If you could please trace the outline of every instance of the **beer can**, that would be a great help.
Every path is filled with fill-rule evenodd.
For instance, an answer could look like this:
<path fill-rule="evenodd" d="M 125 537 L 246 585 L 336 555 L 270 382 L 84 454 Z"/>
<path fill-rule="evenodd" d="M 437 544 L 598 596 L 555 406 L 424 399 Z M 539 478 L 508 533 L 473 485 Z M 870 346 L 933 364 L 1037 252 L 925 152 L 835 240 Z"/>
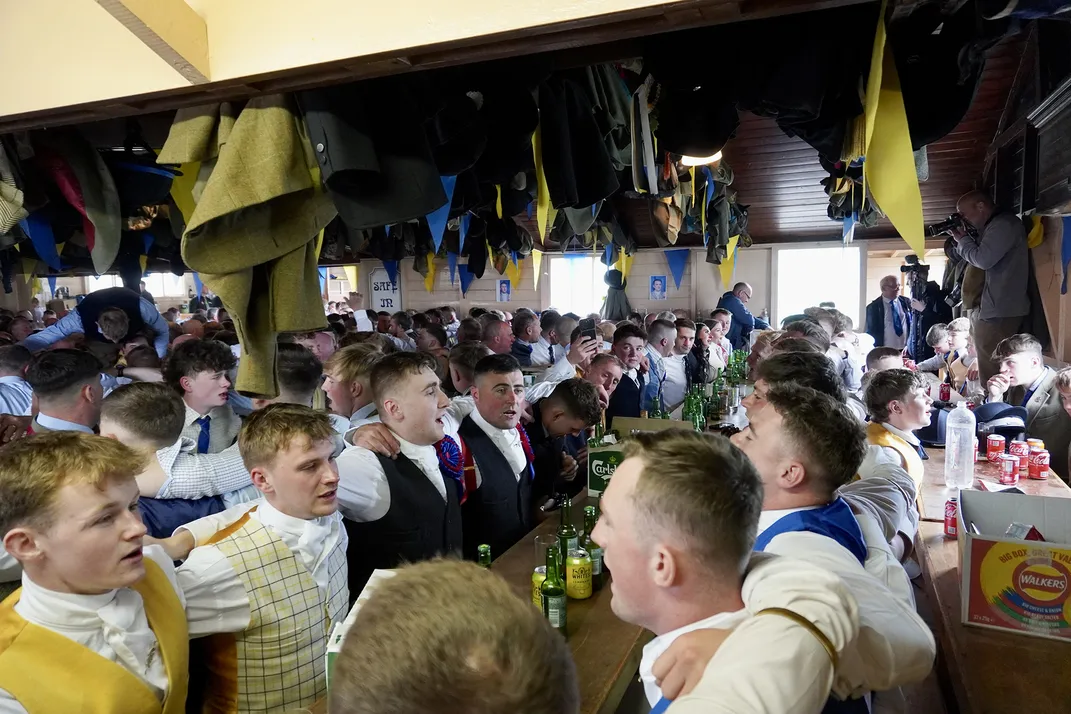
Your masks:
<path fill-rule="evenodd" d="M 1028 478 L 1032 479 L 1041 480 L 1047 479 L 1050 465 L 1050 452 L 1044 449 L 1039 449 L 1031 452 L 1028 474 Z"/>
<path fill-rule="evenodd" d="M 534 568 L 532 579 L 532 600 L 534 605 L 542 612 L 542 605 L 541 588 L 542 584 L 546 579 L 546 566 L 542 565 Z"/>
<path fill-rule="evenodd" d="M 1019 456 L 1012 454 L 1004 454 L 1001 458 L 1001 465 L 999 481 L 1001 485 L 1017 485 L 1019 478 Z"/>
<path fill-rule="evenodd" d="M 1028 471 L 1030 447 L 1026 441 L 1014 440 L 1009 444 L 1008 453 L 1017 456 L 1019 460 L 1019 470 L 1023 472 Z"/>
<path fill-rule="evenodd" d="M 1043 440 L 1035 438 L 1029 438 L 1026 440 L 1028 445 L 1031 449 L 1037 448 L 1038 449 L 1044 449 L 1045 445 Z"/>
<path fill-rule="evenodd" d="M 944 515 L 944 533 L 946 538 L 957 538 L 958 499 L 955 497 L 951 497 L 946 501 Z"/>
<path fill-rule="evenodd" d="M 987 439 L 987 459 L 990 463 L 999 464 L 1001 455 L 1005 452 L 1005 440 L 1004 436 L 997 434 L 990 434 Z"/>
<path fill-rule="evenodd" d="M 578 548 L 569 551 L 566 561 L 565 569 L 566 575 L 566 593 L 569 598 L 577 600 L 589 599 L 592 595 L 592 562 L 590 556 L 584 549 Z"/>
<path fill-rule="evenodd" d="M 947 383 L 941 383 L 939 390 L 939 399 L 946 402 L 951 399 L 951 386 Z"/>

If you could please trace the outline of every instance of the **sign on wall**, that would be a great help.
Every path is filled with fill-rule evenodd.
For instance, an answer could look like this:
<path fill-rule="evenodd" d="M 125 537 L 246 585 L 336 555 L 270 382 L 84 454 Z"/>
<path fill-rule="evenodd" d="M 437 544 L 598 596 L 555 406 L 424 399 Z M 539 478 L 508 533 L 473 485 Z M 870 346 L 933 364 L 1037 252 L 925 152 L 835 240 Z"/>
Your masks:
<path fill-rule="evenodd" d="M 369 281 L 371 288 L 371 309 L 378 311 L 395 312 L 402 309 L 401 292 L 397 283 L 391 281 L 385 268 L 378 267 L 371 270 L 369 274 Z"/>

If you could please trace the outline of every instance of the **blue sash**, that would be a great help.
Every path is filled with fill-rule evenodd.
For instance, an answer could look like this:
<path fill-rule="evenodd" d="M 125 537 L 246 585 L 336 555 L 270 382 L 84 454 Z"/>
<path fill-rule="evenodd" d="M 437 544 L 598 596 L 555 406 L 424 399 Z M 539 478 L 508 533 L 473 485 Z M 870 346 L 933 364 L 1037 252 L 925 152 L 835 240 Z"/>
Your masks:
<path fill-rule="evenodd" d="M 821 508 L 797 511 L 783 517 L 759 534 L 754 547 L 755 551 L 763 551 L 775 536 L 789 532 L 811 532 L 831 538 L 846 548 L 863 564 L 867 556 L 867 549 L 859 526 L 849 506 L 842 498 L 839 497 Z"/>

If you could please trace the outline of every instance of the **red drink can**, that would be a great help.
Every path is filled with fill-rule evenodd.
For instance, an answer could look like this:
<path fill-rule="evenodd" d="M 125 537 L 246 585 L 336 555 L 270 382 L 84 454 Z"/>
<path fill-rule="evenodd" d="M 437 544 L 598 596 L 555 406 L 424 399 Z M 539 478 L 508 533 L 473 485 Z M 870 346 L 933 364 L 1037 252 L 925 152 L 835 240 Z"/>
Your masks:
<path fill-rule="evenodd" d="M 1050 463 L 1050 455 L 1049 451 L 1043 449 L 1039 449 L 1031 452 L 1029 464 L 1028 479 L 1044 480 L 1048 478 L 1048 474 Z"/>
<path fill-rule="evenodd" d="M 1014 485 L 1018 483 L 1019 477 L 1019 457 L 1013 454 L 1004 454 L 1001 458 L 1001 467 L 999 481 L 1001 485 Z"/>
<path fill-rule="evenodd" d="M 992 463 L 999 464 L 1000 457 L 1005 451 L 1005 440 L 1004 436 L 997 434 L 990 434 L 987 439 L 987 460 Z"/>
<path fill-rule="evenodd" d="M 1019 470 L 1023 472 L 1027 472 L 1029 463 L 1030 447 L 1028 443 L 1024 441 L 1014 440 L 1009 445 L 1008 453 L 1017 456 L 1019 460 Z"/>
<path fill-rule="evenodd" d="M 958 498 L 952 497 L 946 501 L 944 515 L 944 533 L 946 538 L 957 538 Z"/>
<path fill-rule="evenodd" d="M 950 400 L 951 388 L 948 383 L 941 383 L 939 390 L 939 399 L 946 402 Z"/>

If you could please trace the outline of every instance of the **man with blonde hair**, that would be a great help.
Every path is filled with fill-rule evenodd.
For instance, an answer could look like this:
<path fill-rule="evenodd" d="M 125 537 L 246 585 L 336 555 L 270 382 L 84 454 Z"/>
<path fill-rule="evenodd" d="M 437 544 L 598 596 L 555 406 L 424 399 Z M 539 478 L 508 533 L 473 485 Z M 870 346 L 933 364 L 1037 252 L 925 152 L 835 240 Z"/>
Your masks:
<path fill-rule="evenodd" d="M 56 712 L 94 711 L 103 714 L 182 714 L 187 697 L 188 638 L 201 628 L 187 621 L 186 600 L 176 584 L 171 558 L 156 546 L 142 547 L 145 528 L 137 514 L 138 489 L 134 479 L 144 466 L 144 457 L 112 439 L 65 430 L 19 440 L 0 450 L 0 535 L 4 548 L 23 568 L 22 587 L 0 605 L 0 711 L 45 714 Z"/>
<path fill-rule="evenodd" d="M 520 599 L 504 580 L 473 564 L 444 560 L 407 565 L 371 589 L 334 665 L 329 706 L 333 714 L 451 714 L 471 711 L 534 714 L 578 714 L 580 707 L 578 678 L 568 645 L 532 605 Z"/>
<path fill-rule="evenodd" d="M 348 538 L 337 509 L 338 470 L 335 464 L 334 431 L 326 414 L 299 405 L 273 404 L 246 417 L 238 442 L 244 464 L 263 498 L 184 526 L 199 543 L 177 573 L 178 581 L 191 599 L 211 593 L 219 631 L 226 633 L 207 639 L 202 656 L 209 674 L 204 696 L 204 711 L 251 712 L 281 712 L 310 706 L 326 694 L 325 653 L 331 625 L 344 619 L 349 599 L 346 556 Z"/>
<path fill-rule="evenodd" d="M 370 383 L 371 370 L 385 354 L 378 346 L 369 342 L 344 347 L 333 354 L 324 364 L 325 377 L 322 388 L 329 400 L 329 406 L 332 412 L 349 420 L 351 428 L 379 420 Z"/>

